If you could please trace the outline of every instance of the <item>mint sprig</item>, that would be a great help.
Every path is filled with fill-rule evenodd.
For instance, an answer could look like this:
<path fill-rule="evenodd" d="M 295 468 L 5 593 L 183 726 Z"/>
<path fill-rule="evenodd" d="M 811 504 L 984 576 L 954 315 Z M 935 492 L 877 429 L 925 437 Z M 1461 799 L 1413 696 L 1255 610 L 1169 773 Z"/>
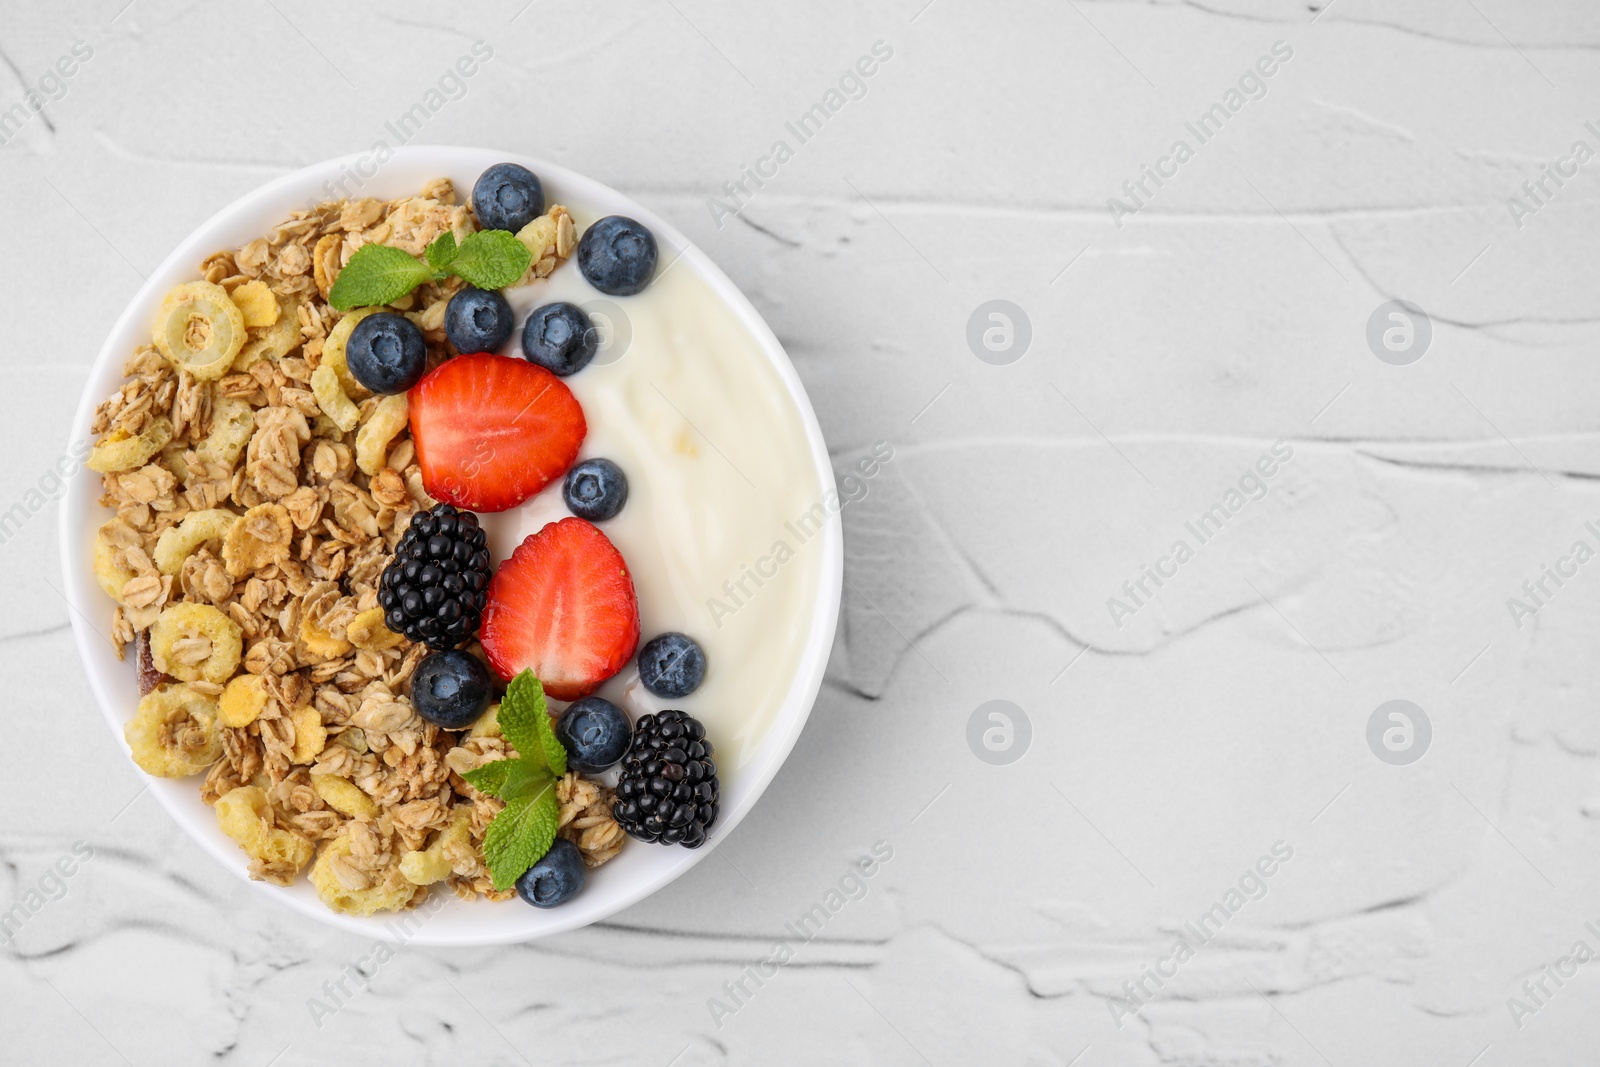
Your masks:
<path fill-rule="evenodd" d="M 491 822 L 484 839 L 484 855 L 495 889 L 509 889 L 520 875 L 546 854 L 554 842 L 559 822 L 559 804 L 555 795 L 555 780 L 566 773 L 567 753 L 554 733 L 542 686 L 531 670 L 524 670 L 511 683 L 500 705 L 497 719 L 502 733 L 518 753 L 518 758 L 496 761 L 467 772 L 463 777 L 478 790 L 506 801 L 506 806 Z"/>
<path fill-rule="evenodd" d="M 503 230 L 488 230 L 471 233 L 458 244 L 452 231 L 446 231 L 426 247 L 423 261 L 397 248 L 380 244 L 366 244 L 357 250 L 339 274 L 329 292 L 329 303 L 340 311 L 391 304 L 427 281 L 439 281 L 453 274 L 480 289 L 495 290 L 514 284 L 530 267 L 533 253 L 512 233 Z"/>

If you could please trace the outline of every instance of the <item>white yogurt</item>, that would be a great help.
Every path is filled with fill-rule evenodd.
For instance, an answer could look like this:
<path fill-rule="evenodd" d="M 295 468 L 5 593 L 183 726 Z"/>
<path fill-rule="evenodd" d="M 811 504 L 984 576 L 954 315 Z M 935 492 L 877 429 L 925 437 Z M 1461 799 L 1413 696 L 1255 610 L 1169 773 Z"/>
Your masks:
<path fill-rule="evenodd" d="M 709 662 L 704 684 L 687 698 L 665 702 L 645 690 L 632 663 L 599 691 L 635 716 L 675 706 L 705 722 L 721 772 L 737 770 L 758 744 L 792 684 L 805 645 L 822 554 L 823 488 L 817 481 L 800 415 L 753 335 L 693 271 L 669 266 L 672 251 L 663 247 L 655 279 L 645 291 L 632 297 L 606 297 L 586 283 L 573 257 L 542 282 L 504 291 L 515 309 L 518 329 L 502 354 L 520 357 L 521 325 L 533 308 L 563 299 L 588 309 L 606 340 L 591 365 L 564 380 L 582 405 L 589 429 L 579 459 L 602 457 L 617 462 L 628 478 L 628 501 L 617 517 L 598 524 L 626 560 L 638 593 L 643 642 L 667 630 L 683 631 L 702 644 Z M 515 510 L 483 517 L 497 565 L 528 535 L 569 514 L 559 479 Z M 581 231 L 593 218 L 570 206 Z M 626 322 L 605 323 L 619 309 Z"/>

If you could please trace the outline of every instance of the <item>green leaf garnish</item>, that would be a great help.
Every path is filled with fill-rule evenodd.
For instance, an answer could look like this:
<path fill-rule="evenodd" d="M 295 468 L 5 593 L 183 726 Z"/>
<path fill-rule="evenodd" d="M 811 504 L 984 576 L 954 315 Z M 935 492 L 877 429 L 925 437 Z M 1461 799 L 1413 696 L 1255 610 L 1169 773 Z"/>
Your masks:
<path fill-rule="evenodd" d="M 471 233 L 458 244 L 452 231 L 444 232 L 426 247 L 424 261 L 390 245 L 366 244 L 356 251 L 335 280 L 329 292 L 329 303 L 338 310 L 347 311 L 357 307 L 380 307 L 401 299 L 424 282 L 440 281 L 453 273 L 479 289 L 496 290 L 516 283 L 530 267 L 533 253 L 508 230 L 490 230 Z"/>
<path fill-rule="evenodd" d="M 379 244 L 367 244 L 357 250 L 336 279 L 329 293 L 329 303 L 338 310 L 349 310 L 356 307 L 378 307 L 400 299 L 424 282 L 434 278 L 434 271 L 402 250 Z"/>
<path fill-rule="evenodd" d="M 464 239 L 449 266 L 450 271 L 479 289 L 496 290 L 514 284 L 528 269 L 532 261 L 532 252 L 514 234 L 504 230 L 488 230 L 472 233 Z"/>
<path fill-rule="evenodd" d="M 499 706 L 497 720 L 504 738 L 517 750 L 518 758 L 491 762 L 462 775 L 476 789 L 506 801 L 506 807 L 491 821 L 484 839 L 484 856 L 496 889 L 508 889 L 522 873 L 544 856 L 554 842 L 559 820 L 559 804 L 555 796 L 555 781 L 567 772 L 567 753 L 555 735 L 541 683 L 531 670 L 524 670 L 511 682 Z"/>
<path fill-rule="evenodd" d="M 447 267 L 457 254 L 458 248 L 453 231 L 445 231 L 425 248 L 425 257 L 428 264 L 437 270 L 442 270 Z"/>
<path fill-rule="evenodd" d="M 548 852 L 555 839 L 559 821 L 559 804 L 555 795 L 555 781 L 546 774 L 543 786 L 535 793 L 512 800 L 491 822 L 485 834 L 484 857 L 495 888 L 501 890 L 511 888 L 520 876 Z"/>
<path fill-rule="evenodd" d="M 544 746 L 539 731 L 539 720 L 549 721 L 546 699 L 541 683 L 531 670 L 524 670 L 511 681 L 500 703 L 497 719 L 502 733 L 523 759 L 535 761 L 537 765 L 545 766 Z"/>

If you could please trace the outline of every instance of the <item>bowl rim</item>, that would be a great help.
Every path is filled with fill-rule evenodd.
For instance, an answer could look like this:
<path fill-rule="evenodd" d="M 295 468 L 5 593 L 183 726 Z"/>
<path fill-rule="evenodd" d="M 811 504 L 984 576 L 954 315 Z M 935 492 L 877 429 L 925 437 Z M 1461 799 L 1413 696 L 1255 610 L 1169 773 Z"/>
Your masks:
<path fill-rule="evenodd" d="M 279 221 L 306 204 L 329 199 L 325 184 L 353 171 L 362 177 L 357 193 L 384 195 L 384 174 L 432 166 L 436 175 L 508 161 L 520 163 L 582 204 L 609 203 L 646 225 L 656 235 L 666 270 L 678 265 L 694 270 L 745 326 L 783 384 L 800 417 L 822 501 L 838 497 L 831 459 L 806 390 L 781 343 L 755 307 L 708 255 L 665 219 L 612 187 L 564 167 L 520 153 L 469 147 L 404 145 L 394 149 L 369 178 L 356 169 L 372 160 L 373 152 L 357 152 L 311 164 L 274 178 L 217 211 L 175 246 L 149 276 L 114 322 L 91 366 L 68 434 L 67 451 L 94 438 L 88 431 L 95 408 L 110 391 L 99 388 L 103 380 L 118 381 L 136 325 L 170 286 L 195 277 L 201 259 L 226 243 L 215 235 L 264 212 Z M 524 919 L 539 917 L 533 929 L 524 921 L 511 933 L 488 924 L 483 932 L 441 934 L 426 923 L 410 932 L 387 920 L 413 912 L 385 913 L 363 919 L 330 911 L 317 899 L 249 879 L 240 851 L 219 835 L 200 832 L 172 790 L 134 766 L 159 804 L 187 835 L 242 880 L 291 909 L 338 928 L 387 941 L 448 946 L 524 943 L 606 920 L 678 878 L 718 847 L 756 804 L 794 748 L 818 696 L 835 637 L 843 590 L 843 541 L 840 509 L 826 506 L 817 587 L 811 594 L 811 622 L 795 675 L 765 734 L 740 769 L 741 797 L 722 813 L 715 831 L 700 850 L 676 849 L 677 857 L 606 902 L 585 908 L 523 911 Z M 67 482 L 59 518 L 62 576 L 78 658 L 105 720 L 125 754 L 122 726 L 132 713 L 127 691 L 115 690 L 90 651 L 108 639 L 92 626 L 83 606 L 103 595 L 89 568 L 88 519 L 104 520 L 98 504 L 98 475 L 80 463 Z M 428 899 L 447 898 L 437 889 Z"/>

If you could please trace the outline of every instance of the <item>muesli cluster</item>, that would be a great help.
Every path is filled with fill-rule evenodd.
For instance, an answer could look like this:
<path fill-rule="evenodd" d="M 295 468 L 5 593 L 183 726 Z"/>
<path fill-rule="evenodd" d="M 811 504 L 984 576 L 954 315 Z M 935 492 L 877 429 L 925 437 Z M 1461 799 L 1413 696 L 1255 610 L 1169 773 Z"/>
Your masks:
<path fill-rule="evenodd" d="M 159 305 L 150 342 L 127 358 L 125 384 L 96 410 L 90 467 L 102 475 L 102 504 L 116 512 L 94 539 L 94 573 L 112 601 L 112 641 L 135 648 L 141 701 L 125 735 L 138 766 L 164 778 L 203 774 L 202 796 L 249 858 L 251 877 L 289 886 L 305 871 L 328 907 L 356 916 L 417 905 L 436 884 L 464 898 L 522 896 L 540 907 L 567 900 L 590 869 L 617 855 L 630 834 L 698 846 L 716 815 L 716 773 L 703 727 L 677 711 L 638 726 L 652 741 L 645 760 L 628 758 L 634 727 L 617 707 L 589 694 L 634 657 L 639 617 L 624 564 L 605 556 L 611 575 L 575 591 L 549 588 L 613 548 L 587 517 L 561 520 L 535 535 L 496 571 L 474 512 L 511 508 L 560 475 L 574 516 L 610 517 L 626 497 L 625 477 L 603 458 L 574 465 L 583 432 L 582 410 L 553 412 L 547 430 L 517 429 L 536 456 L 506 456 L 503 468 L 453 455 L 457 441 L 484 434 L 463 420 L 490 419 L 528 393 L 581 368 L 594 353 L 594 327 L 569 303 L 536 309 L 523 332 L 524 360 L 493 354 L 510 336 L 510 308 L 498 289 L 546 277 L 579 248 L 572 216 L 507 163 L 483 175 L 468 206 L 444 179 L 403 200 L 339 200 L 296 213 L 269 234 L 201 263 L 199 279 L 176 287 Z M 613 217 L 590 228 L 607 238 L 583 271 L 602 291 L 621 294 L 655 266 L 654 239 L 641 265 L 638 223 Z M 547 595 L 592 605 L 606 649 L 567 649 L 553 658 Z M 698 686 L 705 656 L 683 635 L 667 635 L 679 653 L 640 666 L 673 696 Z M 622 760 L 621 794 L 595 779 Z M 403 292 L 388 291 L 397 267 L 415 270 Z M 576 702 L 553 722 L 544 695 Z"/>

